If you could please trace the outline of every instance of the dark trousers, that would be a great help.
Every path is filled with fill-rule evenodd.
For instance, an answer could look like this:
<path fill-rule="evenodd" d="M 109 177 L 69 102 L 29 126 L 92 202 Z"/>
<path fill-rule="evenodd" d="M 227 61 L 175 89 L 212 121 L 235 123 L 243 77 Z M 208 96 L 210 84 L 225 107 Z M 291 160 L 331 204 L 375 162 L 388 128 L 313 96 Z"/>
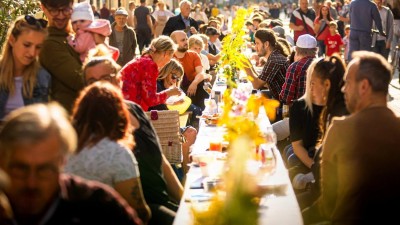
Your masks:
<path fill-rule="evenodd" d="M 372 50 L 376 53 L 380 54 L 387 60 L 388 60 L 388 56 L 389 56 L 390 49 L 387 49 L 386 46 L 386 41 L 384 40 L 378 40 L 380 41 L 376 41 L 375 45 Z"/>
<path fill-rule="evenodd" d="M 144 28 L 138 28 L 135 30 L 137 38 L 137 42 L 139 47 L 140 54 L 141 54 L 143 49 L 145 46 L 149 46 L 151 42 L 152 38 L 151 36 L 151 32 L 150 28 L 146 28 L 148 27 Z"/>
<path fill-rule="evenodd" d="M 362 50 L 371 51 L 372 37 L 372 36 L 371 32 L 367 32 L 354 30 L 351 30 L 350 35 L 349 57 L 349 62 L 352 58 L 352 55 L 351 57 L 352 52 Z"/>

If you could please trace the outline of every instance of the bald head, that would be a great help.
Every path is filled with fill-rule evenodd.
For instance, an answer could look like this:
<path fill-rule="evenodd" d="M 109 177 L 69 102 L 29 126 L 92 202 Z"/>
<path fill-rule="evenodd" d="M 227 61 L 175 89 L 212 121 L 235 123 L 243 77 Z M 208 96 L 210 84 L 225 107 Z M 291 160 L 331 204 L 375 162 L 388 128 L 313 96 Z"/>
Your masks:
<path fill-rule="evenodd" d="M 180 30 L 179 30 L 172 32 L 170 36 L 174 43 L 178 45 L 177 51 L 178 50 L 180 52 L 186 52 L 188 49 L 188 40 L 187 35 L 184 31 Z"/>

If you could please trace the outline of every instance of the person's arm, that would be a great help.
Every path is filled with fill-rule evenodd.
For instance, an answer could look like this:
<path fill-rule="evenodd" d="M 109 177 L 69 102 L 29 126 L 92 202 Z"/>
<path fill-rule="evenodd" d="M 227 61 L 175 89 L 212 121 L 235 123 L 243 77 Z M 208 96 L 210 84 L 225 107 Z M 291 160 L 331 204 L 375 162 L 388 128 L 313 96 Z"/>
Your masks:
<path fill-rule="evenodd" d="M 293 150 L 296 155 L 303 163 L 305 165 L 309 168 L 311 168 L 311 166 L 313 163 L 314 162 L 313 159 L 308 156 L 308 152 L 305 148 L 302 140 L 298 140 L 291 143 L 293 148 Z"/>
<path fill-rule="evenodd" d="M 154 32 L 155 34 L 153 25 L 152 21 L 151 16 L 149 13 L 146 17 L 147 19 L 147 23 L 151 30 L 153 36 Z"/>
<path fill-rule="evenodd" d="M 114 189 L 127 201 L 130 206 L 136 210 L 139 216 L 145 224 L 147 224 L 151 217 L 151 212 L 144 198 L 144 197 L 140 180 L 141 179 L 137 177 L 131 179 L 119 182 L 118 182 L 114 185 Z"/>
<path fill-rule="evenodd" d="M 195 68 L 196 74 L 195 78 L 189 86 L 187 90 L 187 95 L 190 96 L 194 96 L 196 93 L 198 84 L 202 81 L 206 79 L 211 80 L 211 78 L 212 78 L 210 74 L 207 74 L 203 72 L 203 67 L 200 63 L 200 66 L 198 66 Z"/>
<path fill-rule="evenodd" d="M 74 56 L 73 49 L 68 50 L 68 49 L 64 43 L 53 40 L 48 40 L 44 42 L 44 43 L 39 56 L 40 62 L 43 67 L 51 74 L 53 78 L 64 84 L 68 88 L 77 92 L 81 90 L 84 86 L 81 71 L 82 66 L 78 55 Z"/>
<path fill-rule="evenodd" d="M 288 69 L 285 76 L 285 81 L 283 85 L 282 84 L 282 89 L 279 96 L 279 100 L 284 104 L 290 105 L 292 103 L 295 93 L 295 80 L 296 66 L 292 64 Z"/>
<path fill-rule="evenodd" d="M 179 203 L 182 197 L 183 193 L 183 187 L 176 175 L 167 159 L 166 159 L 164 155 L 162 155 L 162 168 L 164 176 L 167 186 L 167 190 L 169 195 L 172 199 L 178 203 Z"/>
<path fill-rule="evenodd" d="M 175 17 L 170 17 L 172 18 L 169 18 L 163 30 L 162 34 L 168 36 L 170 36 L 173 31 L 174 31 L 174 27 L 175 27 L 173 19 Z"/>
<path fill-rule="evenodd" d="M 387 24 L 386 27 L 390 29 L 386 30 L 387 34 L 386 39 L 386 49 L 390 49 L 392 40 L 393 40 L 393 27 L 392 25 L 394 21 L 394 17 L 392 12 L 389 8 L 387 11 L 388 14 L 386 24 Z"/>
<path fill-rule="evenodd" d="M 317 34 L 318 34 L 319 28 L 320 30 L 321 22 L 320 24 L 321 21 L 317 19 L 316 19 L 314 23 L 314 33 Z"/>

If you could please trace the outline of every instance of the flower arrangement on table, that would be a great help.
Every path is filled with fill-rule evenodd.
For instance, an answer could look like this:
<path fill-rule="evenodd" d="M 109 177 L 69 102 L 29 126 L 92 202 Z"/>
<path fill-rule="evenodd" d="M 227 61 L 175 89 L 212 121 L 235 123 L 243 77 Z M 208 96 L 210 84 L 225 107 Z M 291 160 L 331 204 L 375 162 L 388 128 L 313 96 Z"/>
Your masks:
<path fill-rule="evenodd" d="M 241 53 L 242 46 L 246 45 L 244 25 L 247 18 L 251 13 L 251 9 L 239 9 L 232 24 L 232 32 L 224 38 L 222 49 L 222 57 L 220 66 L 221 76 L 227 80 L 227 88 L 223 95 L 223 111 L 218 121 L 218 126 L 222 126 L 226 127 L 226 132 L 224 136 L 225 141 L 229 141 L 228 158 L 226 163 L 227 171 L 223 174 L 224 188 L 224 194 L 215 196 L 211 202 L 207 212 L 194 212 L 195 220 L 195 224 L 230 225 L 254 225 L 258 223 L 258 219 L 259 197 L 257 191 L 257 181 L 251 178 L 246 171 L 248 166 L 248 161 L 257 159 L 254 153 L 260 144 L 266 143 L 266 139 L 256 121 L 258 116 L 260 107 L 264 106 L 266 112 L 270 120 L 274 120 L 279 101 L 268 99 L 260 94 L 251 94 L 238 88 L 238 75 L 241 70 L 250 65 L 249 61 L 243 53 Z"/>

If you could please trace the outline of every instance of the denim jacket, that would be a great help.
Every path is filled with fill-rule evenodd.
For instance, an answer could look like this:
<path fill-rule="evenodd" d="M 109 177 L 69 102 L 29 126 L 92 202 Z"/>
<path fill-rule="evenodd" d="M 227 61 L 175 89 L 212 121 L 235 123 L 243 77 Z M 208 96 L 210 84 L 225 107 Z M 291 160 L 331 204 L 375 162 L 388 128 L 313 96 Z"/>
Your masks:
<path fill-rule="evenodd" d="M 24 105 L 28 105 L 36 103 L 43 103 L 48 102 L 49 91 L 50 85 L 51 77 L 47 70 L 46 70 L 42 68 L 38 70 L 37 78 L 37 82 L 34 88 L 32 98 L 29 98 L 23 97 Z M 0 90 L 0 120 L 2 119 L 6 116 L 5 113 L 5 107 L 9 96 L 9 92 L 8 91 Z"/>

